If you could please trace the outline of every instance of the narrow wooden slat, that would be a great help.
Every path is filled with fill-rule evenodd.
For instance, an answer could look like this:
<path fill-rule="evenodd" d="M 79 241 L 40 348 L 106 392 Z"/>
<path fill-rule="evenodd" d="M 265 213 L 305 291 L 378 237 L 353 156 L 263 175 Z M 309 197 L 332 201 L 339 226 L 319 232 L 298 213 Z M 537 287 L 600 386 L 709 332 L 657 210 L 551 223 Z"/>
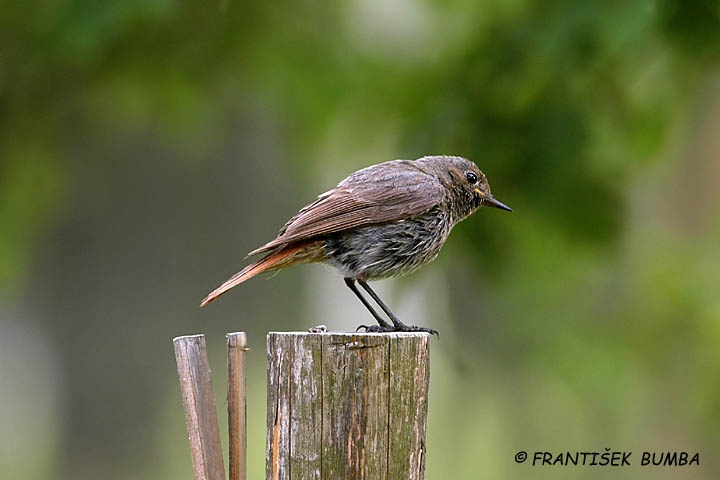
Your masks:
<path fill-rule="evenodd" d="M 246 370 L 247 338 L 245 332 L 236 332 L 226 334 L 228 353 L 228 388 L 227 399 L 229 442 L 229 480 L 246 480 L 247 470 L 247 433 Z"/>
<path fill-rule="evenodd" d="M 197 480 L 224 480 L 225 476 L 222 451 L 219 432 L 215 400 L 213 391 L 204 335 L 179 336 L 173 340 L 185 414 L 195 478 Z"/>

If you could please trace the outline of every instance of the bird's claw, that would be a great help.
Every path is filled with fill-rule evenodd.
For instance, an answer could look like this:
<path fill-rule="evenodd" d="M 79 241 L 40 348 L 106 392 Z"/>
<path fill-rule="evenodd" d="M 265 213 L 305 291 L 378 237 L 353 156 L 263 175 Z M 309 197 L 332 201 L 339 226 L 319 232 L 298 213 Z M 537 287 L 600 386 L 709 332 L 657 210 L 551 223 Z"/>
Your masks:
<path fill-rule="evenodd" d="M 379 325 L 361 325 L 357 327 L 356 332 L 363 328 L 366 333 L 381 333 L 404 332 L 421 332 L 436 335 L 439 339 L 439 334 L 437 330 L 430 328 L 400 324 L 402 325 L 389 325 L 385 326 Z"/>

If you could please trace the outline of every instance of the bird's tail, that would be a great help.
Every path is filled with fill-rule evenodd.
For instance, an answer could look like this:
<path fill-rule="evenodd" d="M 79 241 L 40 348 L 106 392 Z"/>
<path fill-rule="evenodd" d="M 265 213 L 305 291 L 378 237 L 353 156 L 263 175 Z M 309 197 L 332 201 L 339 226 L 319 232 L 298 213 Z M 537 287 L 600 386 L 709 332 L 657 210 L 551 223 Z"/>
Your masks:
<path fill-rule="evenodd" d="M 202 307 L 213 301 L 234 287 L 255 276 L 269 270 L 276 270 L 291 265 L 295 263 L 317 261 L 315 249 L 308 249 L 312 242 L 300 242 L 296 244 L 277 249 L 258 261 L 247 266 L 231 277 L 218 287 L 207 295 L 202 301 L 200 305 Z"/>

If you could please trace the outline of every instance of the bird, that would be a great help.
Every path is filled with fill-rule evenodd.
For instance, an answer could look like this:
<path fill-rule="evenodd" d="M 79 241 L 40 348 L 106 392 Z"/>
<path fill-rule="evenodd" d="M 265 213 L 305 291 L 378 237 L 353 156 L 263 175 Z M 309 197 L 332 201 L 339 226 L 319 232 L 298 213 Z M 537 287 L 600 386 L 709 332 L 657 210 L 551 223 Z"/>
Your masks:
<path fill-rule="evenodd" d="M 274 239 L 250 252 L 247 257 L 263 254 L 262 258 L 246 266 L 207 295 L 201 302 L 201 306 L 207 305 L 234 287 L 263 272 L 280 270 L 295 264 L 322 262 L 335 267 L 343 277 L 346 285 L 368 310 L 378 324 L 358 326 L 369 333 L 401 332 L 424 332 L 437 335 L 436 329 L 404 324 L 371 288 L 367 282 L 409 274 L 435 259 L 453 227 L 483 206 L 495 208 L 511 212 L 511 208 L 493 197 L 485 174 L 471 161 L 460 156 L 434 155 L 412 160 L 399 159 L 372 165 L 352 173 L 334 188 L 320 195 L 286 222 Z M 383 318 L 356 286 L 363 289 L 388 318 Z"/>

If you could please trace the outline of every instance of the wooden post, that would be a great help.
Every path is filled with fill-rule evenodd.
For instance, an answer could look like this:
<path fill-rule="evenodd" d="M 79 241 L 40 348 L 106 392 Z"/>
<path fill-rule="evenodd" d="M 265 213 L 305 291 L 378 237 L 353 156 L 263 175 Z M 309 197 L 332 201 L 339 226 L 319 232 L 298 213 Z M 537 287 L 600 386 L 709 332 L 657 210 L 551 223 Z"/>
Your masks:
<path fill-rule="evenodd" d="M 245 332 L 227 333 L 228 357 L 228 389 L 227 398 L 229 445 L 229 480 L 246 480 L 247 443 L 247 434 L 246 421 L 247 417 L 246 398 L 246 366 L 247 340 Z"/>
<path fill-rule="evenodd" d="M 197 480 L 225 480 L 223 458 L 214 396 L 204 334 L 177 337 L 173 339 L 179 378 L 180 381 L 195 478 Z"/>
<path fill-rule="evenodd" d="M 266 475 L 267 480 L 403 479 L 419 480 L 424 478 L 426 421 L 429 377 L 429 336 L 424 333 L 395 333 L 391 334 L 272 332 L 268 336 L 268 373 Z"/>

